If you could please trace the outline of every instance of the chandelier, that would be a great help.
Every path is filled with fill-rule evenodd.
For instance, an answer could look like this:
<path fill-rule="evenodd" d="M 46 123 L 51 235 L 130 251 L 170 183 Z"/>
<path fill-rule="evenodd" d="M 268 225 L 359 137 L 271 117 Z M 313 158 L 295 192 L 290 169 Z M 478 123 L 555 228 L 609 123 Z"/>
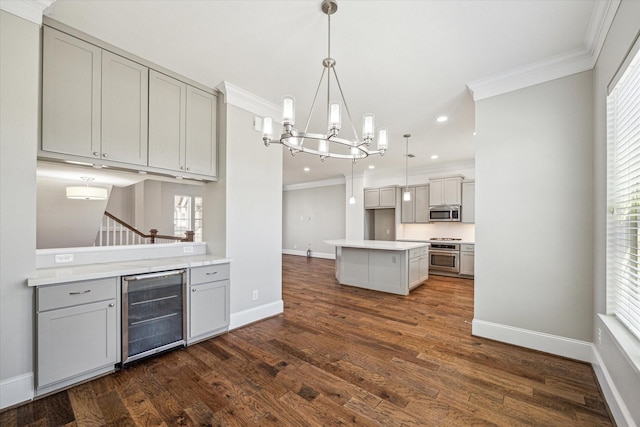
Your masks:
<path fill-rule="evenodd" d="M 356 161 L 374 154 L 384 155 L 388 147 L 388 133 L 387 128 L 379 128 L 376 143 L 376 151 L 370 148 L 374 140 L 375 128 L 375 118 L 373 114 L 363 114 L 362 139 L 358 136 L 335 69 L 336 61 L 331 56 L 331 15 L 337 11 L 337 0 L 322 0 L 321 10 L 328 16 L 328 56 L 322 61 L 323 69 L 304 130 L 300 131 L 295 128 L 295 99 L 291 96 L 283 96 L 283 114 L 282 118 L 283 132 L 277 140 L 273 140 L 273 121 L 271 117 L 264 117 L 262 123 L 262 131 L 264 144 L 268 147 L 271 142 L 281 144 L 287 147 L 293 155 L 301 152 L 318 155 L 323 162 L 328 157 Z M 328 132 L 324 134 L 307 132 L 325 75 L 326 79 L 327 101 L 326 109 L 328 128 Z M 353 133 L 353 139 L 337 137 L 342 126 L 341 111 L 342 106 L 345 111 Z M 331 87 L 332 74 L 335 79 L 341 102 L 332 100 Z"/>

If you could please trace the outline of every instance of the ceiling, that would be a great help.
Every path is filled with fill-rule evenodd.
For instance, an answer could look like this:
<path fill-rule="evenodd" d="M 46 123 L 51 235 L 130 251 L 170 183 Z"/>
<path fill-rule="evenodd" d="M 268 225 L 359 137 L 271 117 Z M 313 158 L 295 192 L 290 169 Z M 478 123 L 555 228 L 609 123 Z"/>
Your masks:
<path fill-rule="evenodd" d="M 370 112 L 376 114 L 376 125 L 389 128 L 390 146 L 384 157 L 372 156 L 357 163 L 354 168 L 358 174 L 373 164 L 377 171 L 388 169 L 405 170 L 405 141 L 402 136 L 409 132 L 410 172 L 442 167 L 446 164 L 472 162 L 474 158 L 474 98 L 467 86 L 480 88 L 486 82 L 493 83 L 561 63 L 579 54 L 593 57 L 607 1 L 587 0 L 550 0 L 386 1 L 338 0 L 338 12 L 331 19 L 331 56 L 337 60 L 336 70 L 357 130 L 361 132 L 362 114 Z M 200 1 L 83 1 L 57 0 L 46 13 L 50 17 L 210 87 L 226 81 L 278 105 L 285 94 L 296 97 L 298 126 L 305 123 L 322 70 L 322 61 L 327 55 L 327 16 L 320 11 L 321 0 L 268 1 L 264 0 Z M 350 161 L 331 159 L 321 162 L 318 157 L 302 153 L 293 157 L 283 150 L 284 162 L 283 181 L 284 185 L 337 178 L 351 172 Z M 325 133 L 324 105 L 326 97 L 322 91 L 321 104 L 315 113 L 309 132 Z M 260 134 L 256 132 L 256 150 L 280 149 L 279 144 L 264 148 Z M 350 124 L 343 119 L 343 137 L 351 138 Z M 435 121 L 439 115 L 447 115 L 449 120 L 441 124 Z"/>

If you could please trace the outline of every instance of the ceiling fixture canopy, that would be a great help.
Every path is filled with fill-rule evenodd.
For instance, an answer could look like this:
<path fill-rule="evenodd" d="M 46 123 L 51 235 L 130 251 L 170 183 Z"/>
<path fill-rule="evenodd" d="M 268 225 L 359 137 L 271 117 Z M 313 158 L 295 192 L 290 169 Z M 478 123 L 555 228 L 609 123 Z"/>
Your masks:
<path fill-rule="evenodd" d="M 292 155 L 302 152 L 318 155 L 324 161 L 327 157 L 356 160 L 365 158 L 372 154 L 384 155 L 388 147 L 388 133 L 387 128 L 379 128 L 376 143 L 376 151 L 369 148 L 374 140 L 375 128 L 375 118 L 373 114 L 363 114 L 362 139 L 358 136 L 335 69 L 336 61 L 331 56 L 331 15 L 337 11 L 337 0 L 323 0 L 321 5 L 322 11 L 328 16 L 328 56 L 322 61 L 323 69 L 304 130 L 299 132 L 295 127 L 295 99 L 291 96 L 283 96 L 283 132 L 278 140 L 273 140 L 273 121 L 271 117 L 264 117 L 262 123 L 263 141 L 267 147 L 272 142 L 282 144 L 289 148 Z M 326 109 L 328 133 L 308 133 L 308 128 L 325 75 L 326 75 L 326 86 L 327 102 Z M 342 115 L 341 108 L 345 111 L 353 132 L 353 139 L 339 138 L 338 134 L 342 127 Z M 340 100 L 332 100 L 331 84 L 332 74 L 340 96 Z M 314 140 L 316 145 L 312 146 Z"/>
<path fill-rule="evenodd" d="M 108 192 L 106 188 L 98 187 L 89 187 L 89 183 L 95 179 L 91 177 L 81 177 L 80 179 L 86 182 L 86 186 L 72 186 L 66 187 L 66 195 L 68 199 L 89 200 L 106 200 L 108 196 Z"/>

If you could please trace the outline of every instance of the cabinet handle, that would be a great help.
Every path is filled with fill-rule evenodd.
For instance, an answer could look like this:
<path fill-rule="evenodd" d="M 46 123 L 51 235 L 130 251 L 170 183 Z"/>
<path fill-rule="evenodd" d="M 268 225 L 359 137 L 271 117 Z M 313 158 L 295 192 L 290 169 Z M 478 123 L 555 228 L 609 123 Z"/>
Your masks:
<path fill-rule="evenodd" d="M 187 167 L 186 170 L 189 171 L 190 171 L 190 167 Z"/>
<path fill-rule="evenodd" d="M 76 292 L 71 292 L 68 294 L 73 295 L 77 295 L 86 294 L 92 291 L 90 290 L 92 289 L 88 289 L 88 290 Z"/>
<path fill-rule="evenodd" d="M 115 305 L 114 303 L 111 303 L 107 306 L 112 307 L 116 306 Z"/>
<path fill-rule="evenodd" d="M 180 170 L 183 171 L 184 170 L 184 166 L 180 166 Z"/>
<path fill-rule="evenodd" d="M 107 153 L 103 153 L 102 155 L 105 159 L 106 158 L 108 157 Z"/>
<path fill-rule="evenodd" d="M 97 152 L 93 152 L 94 157 L 95 156 L 99 156 L 99 153 Z"/>
<path fill-rule="evenodd" d="M 209 275 L 213 275 L 217 274 L 217 271 L 213 272 L 207 272 L 204 274 Z"/>
<path fill-rule="evenodd" d="M 192 292 L 196 292 L 197 290 L 198 289 L 192 288 Z"/>

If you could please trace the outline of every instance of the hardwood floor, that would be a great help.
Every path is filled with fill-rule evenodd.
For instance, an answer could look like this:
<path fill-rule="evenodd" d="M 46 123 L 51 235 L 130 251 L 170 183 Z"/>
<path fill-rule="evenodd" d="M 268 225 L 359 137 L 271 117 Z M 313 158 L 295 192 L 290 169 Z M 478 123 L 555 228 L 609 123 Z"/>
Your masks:
<path fill-rule="evenodd" d="M 351 425 L 374 426 L 613 426 L 591 365 L 470 336 L 473 313 L 473 281 L 434 276 L 407 297 L 386 294 L 335 284 L 333 261 L 283 255 L 283 284 L 284 314 L 239 329 L 207 341 L 140 362 L 118 372 L 0 413 L 0 426 L 123 425 L 334 426 Z"/>

